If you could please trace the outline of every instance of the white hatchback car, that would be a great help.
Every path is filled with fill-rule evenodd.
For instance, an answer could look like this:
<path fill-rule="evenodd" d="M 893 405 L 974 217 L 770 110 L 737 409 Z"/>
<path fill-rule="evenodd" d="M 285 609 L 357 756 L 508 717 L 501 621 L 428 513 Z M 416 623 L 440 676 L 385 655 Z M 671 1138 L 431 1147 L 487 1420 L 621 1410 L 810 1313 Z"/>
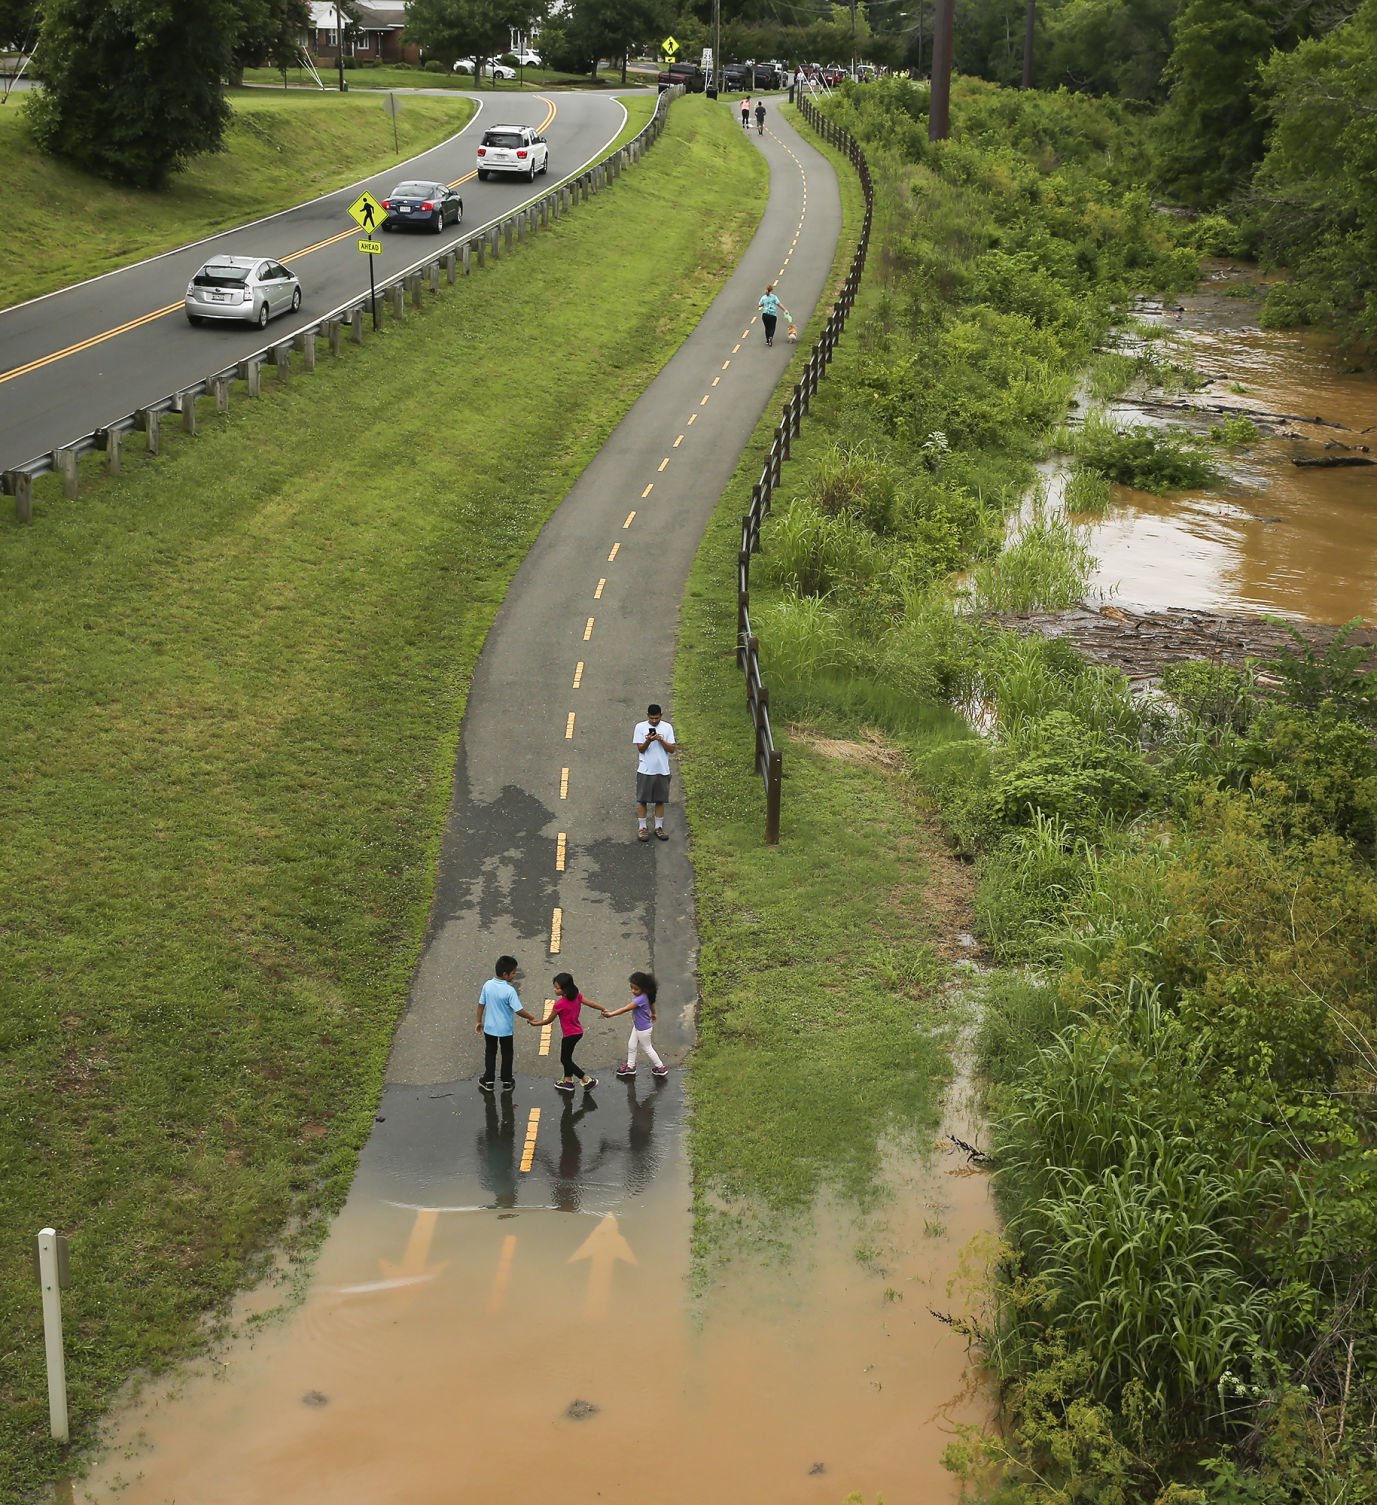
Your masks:
<path fill-rule="evenodd" d="M 262 329 L 274 315 L 299 309 L 302 301 L 301 285 L 295 275 L 278 262 L 257 257 L 216 256 L 203 265 L 187 287 L 184 306 L 187 319 L 193 326 L 205 320 L 228 320 L 255 324 Z"/>
<path fill-rule="evenodd" d="M 509 81 L 517 78 L 517 70 L 493 59 L 486 59 L 482 65 L 482 76 L 499 81 Z M 473 74 L 475 70 L 475 60 L 471 57 L 456 60 L 452 72 Z"/>
<path fill-rule="evenodd" d="M 495 125 L 484 131 L 477 152 L 477 176 L 482 181 L 495 174 L 509 174 L 525 176 L 528 181 L 533 181 L 537 173 L 546 174 L 549 169 L 549 148 L 546 138 L 529 126 L 509 125 Z"/>

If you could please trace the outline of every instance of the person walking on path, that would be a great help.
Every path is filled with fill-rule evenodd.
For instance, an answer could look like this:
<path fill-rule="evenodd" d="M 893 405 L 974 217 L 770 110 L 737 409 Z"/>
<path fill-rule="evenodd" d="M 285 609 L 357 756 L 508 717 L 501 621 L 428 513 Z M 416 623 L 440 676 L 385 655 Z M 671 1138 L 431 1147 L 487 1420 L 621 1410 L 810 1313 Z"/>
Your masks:
<path fill-rule="evenodd" d="M 503 955 L 497 959 L 494 970 L 495 976 L 483 984 L 478 1001 L 475 1032 L 484 1036 L 484 1069 L 478 1085 L 483 1091 L 494 1091 L 494 1075 L 499 1049 L 501 1054 L 502 1091 L 512 1090 L 515 1085 L 513 1071 L 513 1020 L 518 1016 L 531 1021 L 534 1017 L 523 1007 L 513 981 L 519 966 L 515 957 Z"/>
<path fill-rule="evenodd" d="M 562 1035 L 560 1057 L 563 1075 L 556 1083 L 557 1090 L 573 1093 L 576 1078 L 587 1092 L 597 1085 L 597 1079 L 581 1069 L 574 1060 L 574 1051 L 585 1034 L 580 1019 L 580 1009 L 585 1005 L 607 1016 L 607 1010 L 593 1000 L 585 1000 L 568 971 L 554 976 L 555 995 L 550 1011 L 544 1019 L 530 1021 L 537 1027 L 549 1025 L 558 1017 Z"/>
<path fill-rule="evenodd" d="M 632 995 L 629 1003 L 621 1008 L 604 1012 L 608 1019 L 629 1012 L 633 1012 L 633 1023 L 628 1042 L 627 1057 L 625 1063 L 617 1067 L 616 1075 L 620 1078 L 635 1076 L 638 1050 L 643 1050 L 651 1064 L 652 1074 L 657 1077 L 666 1077 L 669 1071 L 653 1047 L 652 1032 L 656 1017 L 655 1001 L 659 987 L 653 974 L 638 971 L 631 974 L 629 980 Z"/>
<path fill-rule="evenodd" d="M 650 838 L 647 828 L 648 806 L 653 804 L 655 817 L 654 833 L 657 839 L 668 840 L 668 835 L 664 828 L 664 809 L 669 797 L 670 781 L 669 755 L 676 751 L 675 735 L 672 725 L 663 719 L 661 705 L 652 702 L 648 707 L 646 719 L 636 724 L 633 733 L 633 742 L 638 752 L 636 795 L 638 814 L 638 841 L 645 842 Z"/>
<path fill-rule="evenodd" d="M 758 134 L 763 135 L 764 127 L 764 123 L 766 116 L 766 108 L 761 100 L 756 105 L 754 110 Z"/>
<path fill-rule="evenodd" d="M 792 315 L 784 308 L 774 290 L 776 284 L 770 283 L 758 302 L 767 347 L 773 345 L 777 319 L 782 311 L 787 321 L 792 322 Z"/>
<path fill-rule="evenodd" d="M 742 126 L 743 130 L 749 129 L 750 114 L 751 106 L 750 96 L 744 96 L 741 102 L 740 109 Z"/>

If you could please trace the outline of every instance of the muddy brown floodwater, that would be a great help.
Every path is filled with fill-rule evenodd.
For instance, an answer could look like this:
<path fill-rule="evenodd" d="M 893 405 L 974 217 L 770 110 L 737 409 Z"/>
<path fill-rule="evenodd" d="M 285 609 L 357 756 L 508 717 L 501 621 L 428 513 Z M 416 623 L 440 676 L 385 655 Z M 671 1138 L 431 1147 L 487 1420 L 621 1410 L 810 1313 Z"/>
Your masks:
<path fill-rule="evenodd" d="M 1377 615 L 1377 467 L 1297 468 L 1293 459 L 1360 452 L 1358 446 L 1377 443 L 1377 382 L 1369 375 L 1345 374 L 1339 355 L 1317 336 L 1257 327 L 1258 296 L 1230 296 L 1257 274 L 1230 266 L 1216 266 L 1199 290 L 1183 299 L 1179 321 L 1173 310 L 1143 313 L 1148 321 L 1166 325 L 1207 382 L 1205 388 L 1175 401 L 1224 407 L 1250 415 L 1265 429 L 1261 443 L 1224 455 L 1228 478 L 1214 489 L 1155 496 L 1119 488 L 1109 514 L 1090 528 L 1089 547 L 1099 561 L 1093 581 L 1099 593 L 1132 606 L 1197 608 L 1223 612 L 1264 612 L 1331 624 Z M 1119 424 L 1187 423 L 1198 432 L 1221 420 L 1217 412 L 1192 418 L 1181 410 L 1123 402 L 1109 410 Z"/>
<path fill-rule="evenodd" d="M 987 1182 L 951 1144 L 887 1146 L 892 1196 L 881 1214 L 861 1222 L 843 1207 L 822 1208 L 785 1263 L 733 1258 L 701 1297 L 691 1297 L 689 1189 L 679 1080 L 633 1097 L 628 1139 L 620 1093 L 602 1093 L 597 1116 L 551 1099 L 548 1083 L 517 1091 L 514 1142 L 532 1143 L 531 1108 L 540 1108 L 549 1148 L 494 1170 L 480 1152 L 477 1182 L 452 1152 L 499 1110 L 466 1083 L 430 1096 L 437 1154 L 427 1174 L 400 1176 L 368 1156 L 298 1306 L 263 1319 L 272 1292 L 245 1300 L 238 1333 L 201 1366 L 142 1396 L 111 1423 L 102 1460 L 67 1498 L 89 1505 L 238 1505 L 286 1499 L 298 1505 L 425 1505 L 558 1498 L 609 1505 L 804 1502 L 838 1505 L 849 1495 L 942 1505 L 960 1493 L 939 1460 L 958 1423 L 988 1421 L 990 1405 L 968 1370 L 967 1341 L 928 1310 L 969 1312 L 969 1295 L 951 1283 L 992 1248 L 994 1219 Z M 945 1122 L 961 1138 L 977 1134 L 964 1098 Z M 407 1111 L 393 1088 L 389 1115 Z"/>

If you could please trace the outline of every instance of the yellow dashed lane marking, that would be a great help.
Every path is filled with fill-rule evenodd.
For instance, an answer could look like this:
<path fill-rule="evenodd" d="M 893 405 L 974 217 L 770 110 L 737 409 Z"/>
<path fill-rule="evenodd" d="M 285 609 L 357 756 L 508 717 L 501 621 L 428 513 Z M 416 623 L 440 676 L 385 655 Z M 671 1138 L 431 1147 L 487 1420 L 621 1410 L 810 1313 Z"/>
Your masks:
<path fill-rule="evenodd" d="M 584 641 L 588 641 L 591 637 L 595 620 L 593 617 L 588 617 L 583 636 Z"/>
<path fill-rule="evenodd" d="M 565 871 L 567 850 L 567 834 L 561 831 L 557 836 L 556 858 L 555 865 L 557 871 L 561 872 Z"/>
<path fill-rule="evenodd" d="M 674 440 L 673 447 L 676 448 L 682 444 L 685 436 L 681 434 Z"/>
<path fill-rule="evenodd" d="M 605 577 L 600 578 L 595 589 L 594 596 L 594 600 L 600 600 L 607 582 Z"/>
<path fill-rule="evenodd" d="M 620 547 L 620 542 L 613 545 L 608 557 L 608 562 L 613 562 L 618 554 Z"/>
<path fill-rule="evenodd" d="M 559 796 L 561 800 L 567 799 L 568 794 L 570 771 L 568 767 L 561 768 L 560 792 Z"/>
<path fill-rule="evenodd" d="M 540 1056 L 548 1056 L 550 1049 L 552 1024 L 546 1024 L 541 1028 L 539 1051 Z M 553 1000 L 545 1000 L 545 1012 L 549 1012 L 553 1004 Z"/>
<path fill-rule="evenodd" d="M 641 495 L 644 500 L 650 493 L 653 488 L 654 483 L 652 482 L 646 486 Z"/>
<path fill-rule="evenodd" d="M 523 1148 L 520 1168 L 523 1173 L 531 1171 L 538 1133 L 541 1110 L 537 1108 L 532 1108 L 529 1115 L 525 1141 Z"/>
<path fill-rule="evenodd" d="M 562 942 L 562 909 L 556 906 L 552 913 L 550 942 L 549 947 L 550 954 L 559 954 Z"/>
<path fill-rule="evenodd" d="M 622 527 L 626 529 L 630 527 L 636 516 L 636 512 L 633 510 L 628 515 Z"/>
<path fill-rule="evenodd" d="M 579 689 L 584 668 L 584 661 L 578 661 L 575 668 L 572 684 L 572 689 Z"/>
<path fill-rule="evenodd" d="M 574 732 L 575 716 L 575 712 L 572 711 L 568 713 L 565 736 L 566 740 L 572 739 Z"/>
<path fill-rule="evenodd" d="M 669 457 L 665 457 L 660 463 L 658 468 L 659 472 L 663 472 L 669 463 Z"/>

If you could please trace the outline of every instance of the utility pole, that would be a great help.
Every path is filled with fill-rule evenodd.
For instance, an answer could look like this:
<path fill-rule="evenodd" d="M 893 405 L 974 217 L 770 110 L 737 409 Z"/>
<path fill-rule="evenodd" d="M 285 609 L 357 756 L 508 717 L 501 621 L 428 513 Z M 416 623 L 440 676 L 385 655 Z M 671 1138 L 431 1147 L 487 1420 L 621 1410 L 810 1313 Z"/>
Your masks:
<path fill-rule="evenodd" d="M 337 45 L 338 91 L 346 92 L 346 85 L 344 75 L 344 60 L 343 55 L 344 37 L 340 5 L 338 1 L 335 5 Z"/>
<path fill-rule="evenodd" d="M 850 0 L 850 21 L 851 43 L 850 77 L 854 82 L 856 77 L 856 16 L 857 0 Z"/>
<path fill-rule="evenodd" d="M 713 59 L 712 78 L 713 86 L 719 97 L 722 90 L 723 78 L 721 42 L 720 0 L 714 0 L 713 7 Z"/>
<path fill-rule="evenodd" d="M 929 126 L 929 141 L 933 142 L 948 139 L 950 124 L 950 94 L 953 54 L 954 0 L 937 0 L 934 19 L 933 50 L 933 61 L 930 91 Z"/>
<path fill-rule="evenodd" d="M 1022 88 L 1030 91 L 1033 87 L 1034 65 L 1034 48 L 1036 13 L 1036 0 L 1027 0 L 1025 34 L 1022 73 Z"/>

